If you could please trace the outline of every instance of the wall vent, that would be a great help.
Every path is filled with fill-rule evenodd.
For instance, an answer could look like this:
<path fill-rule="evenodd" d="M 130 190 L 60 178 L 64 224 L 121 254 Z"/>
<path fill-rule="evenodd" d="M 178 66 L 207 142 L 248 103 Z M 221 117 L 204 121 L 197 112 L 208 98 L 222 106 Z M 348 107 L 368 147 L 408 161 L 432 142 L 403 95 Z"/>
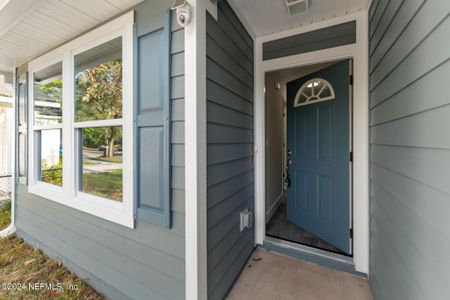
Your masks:
<path fill-rule="evenodd" d="M 289 15 L 292 16 L 293 16 L 305 13 L 309 11 L 310 4 L 310 0 L 286 0 L 286 3 Z"/>

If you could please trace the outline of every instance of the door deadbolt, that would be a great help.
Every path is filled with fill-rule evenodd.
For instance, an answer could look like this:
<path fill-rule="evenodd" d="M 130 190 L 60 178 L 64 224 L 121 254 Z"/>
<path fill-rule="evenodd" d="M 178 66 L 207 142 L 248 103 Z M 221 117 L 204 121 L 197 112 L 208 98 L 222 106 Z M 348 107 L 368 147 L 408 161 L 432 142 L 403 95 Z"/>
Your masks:
<path fill-rule="evenodd" d="M 287 152 L 288 156 L 291 156 L 292 154 L 292 150 L 290 149 L 289 148 Z"/>

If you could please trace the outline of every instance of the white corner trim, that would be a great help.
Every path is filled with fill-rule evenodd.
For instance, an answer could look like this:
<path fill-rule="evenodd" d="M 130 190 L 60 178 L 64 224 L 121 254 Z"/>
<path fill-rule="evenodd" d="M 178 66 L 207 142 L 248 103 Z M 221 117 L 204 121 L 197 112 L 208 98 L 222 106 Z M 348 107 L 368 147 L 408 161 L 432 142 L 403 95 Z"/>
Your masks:
<path fill-rule="evenodd" d="M 206 163 L 206 11 L 209 5 L 209 0 L 190 0 L 192 15 L 192 21 L 185 29 L 185 149 L 185 280 L 185 292 L 187 300 L 207 300 L 207 230 L 206 181 L 206 174 L 207 170 Z"/>
<path fill-rule="evenodd" d="M 262 56 L 263 52 L 261 39 L 257 38 L 254 41 L 254 94 L 254 144 L 255 150 L 254 175 L 255 185 L 254 189 L 255 217 L 255 244 L 263 244 L 266 235 L 265 231 L 266 227 L 265 214 L 266 214 L 265 199 L 266 198 L 265 191 L 266 182 L 265 173 L 265 162 L 266 150 L 265 143 L 266 139 L 265 134 L 265 95 L 264 91 L 265 83 L 265 71 L 262 64 L 263 61 Z"/>
<path fill-rule="evenodd" d="M 258 150 L 255 155 L 255 243 L 262 244 L 265 238 L 265 220 L 266 216 L 265 205 L 265 149 L 264 145 L 265 137 L 265 111 L 264 98 L 265 72 L 343 59 L 354 58 L 354 79 L 353 135 L 354 139 L 353 186 L 353 229 L 354 233 L 353 246 L 353 260 L 356 271 L 368 274 L 369 269 L 369 143 L 368 122 L 369 118 L 368 111 L 369 100 L 368 89 L 368 21 L 367 10 L 356 13 L 285 31 L 255 38 L 255 51 L 254 55 L 255 67 L 254 77 L 255 93 L 254 109 L 255 113 L 254 125 L 255 131 L 255 146 Z M 357 38 L 356 44 L 348 45 L 264 61 L 262 57 L 263 43 L 293 35 L 347 22 L 356 20 L 357 26 L 356 34 Z"/>
<path fill-rule="evenodd" d="M 353 185 L 354 205 L 353 215 L 354 229 L 354 262 L 356 271 L 369 274 L 370 237 L 369 222 L 370 224 L 369 203 L 369 62 L 368 53 L 369 49 L 368 30 L 369 25 L 368 18 L 368 11 L 363 11 L 358 15 L 356 33 L 357 47 L 354 59 L 354 101 L 353 112 L 354 126 L 353 130 L 354 142 L 354 157 L 353 161 L 354 167 Z"/>

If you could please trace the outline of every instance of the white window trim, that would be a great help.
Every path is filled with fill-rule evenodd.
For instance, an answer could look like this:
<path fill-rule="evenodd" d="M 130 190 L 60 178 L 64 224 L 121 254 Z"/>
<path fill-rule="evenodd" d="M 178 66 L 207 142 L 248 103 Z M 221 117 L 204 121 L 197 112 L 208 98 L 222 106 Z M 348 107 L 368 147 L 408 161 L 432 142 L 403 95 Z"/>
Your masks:
<path fill-rule="evenodd" d="M 134 228 L 134 205 L 133 146 L 134 142 L 133 115 L 133 33 L 134 13 L 131 11 L 42 56 L 34 60 L 28 64 L 29 80 L 28 122 L 29 126 L 29 140 L 28 155 L 29 159 L 28 190 L 31 193 L 70 207 L 130 228 Z M 74 56 L 80 53 L 120 36 L 122 37 L 122 83 L 123 105 L 122 112 L 123 118 L 119 120 L 74 122 L 74 113 Z M 63 186 L 61 187 L 38 181 L 36 170 L 36 151 L 37 147 L 34 135 L 35 130 L 44 129 L 49 126 L 34 126 L 34 90 L 33 73 L 60 61 L 63 65 L 63 123 L 52 127 L 60 127 L 63 131 Z M 110 126 L 122 126 L 123 166 L 123 201 L 119 202 L 84 193 L 77 190 L 78 171 L 75 129 L 89 127 L 99 127 L 106 124 Z"/>
<path fill-rule="evenodd" d="M 335 99 L 335 95 L 334 90 L 331 84 L 326 80 L 322 78 L 314 78 L 310 80 L 309 80 L 302 85 L 298 91 L 295 98 L 293 107 L 298 107 L 316 103 L 324 101 L 331 100 Z M 313 94 L 311 96 L 307 96 L 303 91 L 309 84 L 316 82 L 317 81 L 323 81 L 324 83 L 323 87 L 320 90 L 317 94 Z M 321 93 L 327 86 L 330 90 L 330 96 L 324 97 L 318 97 Z M 302 94 L 306 98 L 306 102 L 299 103 L 300 98 Z M 313 92 L 314 93 L 314 89 Z"/>

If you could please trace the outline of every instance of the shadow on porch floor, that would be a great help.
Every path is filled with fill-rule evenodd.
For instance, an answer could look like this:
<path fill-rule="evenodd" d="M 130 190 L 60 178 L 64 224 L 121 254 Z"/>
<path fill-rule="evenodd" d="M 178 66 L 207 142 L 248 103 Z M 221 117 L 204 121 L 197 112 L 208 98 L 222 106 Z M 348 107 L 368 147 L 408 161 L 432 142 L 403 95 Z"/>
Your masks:
<path fill-rule="evenodd" d="M 261 248 L 257 248 L 250 258 L 240 276 L 228 296 L 228 299 L 255 299 L 259 300 L 264 299 L 302 299 L 327 300 L 331 299 L 360 300 L 371 300 L 373 299 L 370 287 L 367 279 L 343 272 L 338 271 L 274 253 Z"/>

